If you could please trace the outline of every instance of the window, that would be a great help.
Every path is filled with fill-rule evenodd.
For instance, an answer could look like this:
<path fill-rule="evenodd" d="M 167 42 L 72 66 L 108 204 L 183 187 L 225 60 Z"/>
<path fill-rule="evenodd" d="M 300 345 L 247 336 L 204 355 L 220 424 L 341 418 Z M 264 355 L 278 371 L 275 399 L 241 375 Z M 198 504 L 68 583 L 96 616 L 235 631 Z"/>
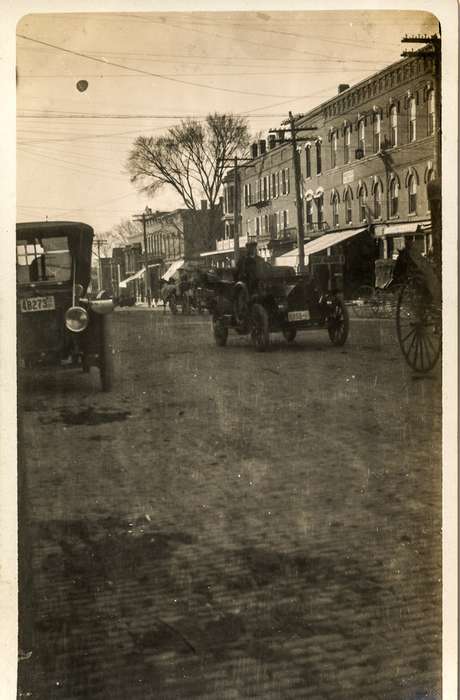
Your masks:
<path fill-rule="evenodd" d="M 416 101 L 413 96 L 409 101 L 409 141 L 413 143 L 416 139 Z"/>
<path fill-rule="evenodd" d="M 344 136 L 344 163 L 349 163 L 350 159 L 350 149 L 351 133 L 351 129 L 350 125 L 345 127 Z"/>
<path fill-rule="evenodd" d="M 378 153 L 380 151 L 381 139 L 381 117 L 380 113 L 375 113 L 373 117 L 373 149 L 374 153 Z"/>
<path fill-rule="evenodd" d="M 228 215 L 229 214 L 233 213 L 234 201 L 234 190 L 233 186 L 228 186 L 225 191 L 225 211 Z"/>
<path fill-rule="evenodd" d="M 409 214 L 415 214 L 417 207 L 417 185 L 416 176 L 412 173 L 409 177 L 408 182 L 409 204 Z"/>
<path fill-rule="evenodd" d="M 55 281 L 61 282 L 71 280 L 71 265 L 72 261 L 67 236 L 37 238 L 33 241 L 17 241 L 17 278 L 19 283 Z"/>
<path fill-rule="evenodd" d="M 252 202 L 251 184 L 245 184 L 244 187 L 244 196 L 245 206 L 248 207 Z"/>
<path fill-rule="evenodd" d="M 261 229 L 260 222 L 260 218 L 258 215 L 255 219 L 255 223 L 256 235 L 257 239 L 259 237 L 261 232 L 260 229 Z"/>
<path fill-rule="evenodd" d="M 309 231 L 313 230 L 313 201 L 310 195 L 310 198 L 306 200 L 306 225 L 307 231 Z"/>
<path fill-rule="evenodd" d="M 323 194 L 320 194 L 316 199 L 317 214 L 318 228 L 320 231 L 322 228 L 323 223 L 324 203 L 324 199 Z"/>
<path fill-rule="evenodd" d="M 339 196 L 337 192 L 336 191 L 333 195 L 332 200 L 332 222 L 334 227 L 338 226 L 339 224 Z"/>
<path fill-rule="evenodd" d="M 263 195 L 262 197 L 263 201 L 267 201 L 268 199 L 268 178 L 269 177 L 265 176 L 263 178 Z"/>
<path fill-rule="evenodd" d="M 307 144 L 305 151 L 306 174 L 306 178 L 311 178 L 311 146 Z"/>
<path fill-rule="evenodd" d="M 358 192 L 359 212 L 359 219 L 363 222 L 367 220 L 367 192 L 365 186 L 361 185 Z"/>
<path fill-rule="evenodd" d="M 398 213 L 398 208 L 399 186 L 397 178 L 393 178 L 390 183 L 390 216 L 395 217 Z"/>
<path fill-rule="evenodd" d="M 276 174 L 276 196 L 278 197 L 280 194 L 280 174 L 279 170 Z"/>
<path fill-rule="evenodd" d="M 427 207 L 428 213 L 430 210 L 430 201 L 428 195 L 428 183 L 433 180 L 435 179 L 435 174 L 433 169 L 429 169 L 427 175 L 426 174 L 427 192 Z"/>
<path fill-rule="evenodd" d="M 365 154 L 365 122 L 363 118 L 359 123 L 358 126 L 358 148 L 362 153 L 363 157 Z"/>
<path fill-rule="evenodd" d="M 380 181 L 376 181 L 374 188 L 374 218 L 379 219 L 382 215 L 382 185 Z"/>
<path fill-rule="evenodd" d="M 345 220 L 346 224 L 351 224 L 352 222 L 352 193 L 350 189 L 351 188 L 348 188 L 345 194 Z"/>
<path fill-rule="evenodd" d="M 316 169 L 318 175 L 322 172 L 322 165 L 321 146 L 321 142 L 317 140 L 316 145 Z"/>
<path fill-rule="evenodd" d="M 288 212 L 289 211 L 285 210 L 283 212 L 283 228 L 284 230 L 288 228 L 289 221 Z"/>
<path fill-rule="evenodd" d="M 278 196 L 278 193 L 276 187 L 276 173 L 272 173 L 271 176 L 271 193 L 273 198 Z"/>
<path fill-rule="evenodd" d="M 428 94 L 428 135 L 433 135 L 435 132 L 435 101 L 434 90 L 430 90 Z"/>
<path fill-rule="evenodd" d="M 337 132 L 334 131 L 331 138 L 331 167 L 334 168 L 337 166 Z"/>
<path fill-rule="evenodd" d="M 282 175 L 282 193 L 284 196 L 287 192 L 286 179 L 286 170 L 284 169 L 281 171 Z"/>
<path fill-rule="evenodd" d="M 390 109 L 390 136 L 391 146 L 394 147 L 398 145 L 397 132 L 397 122 L 398 118 L 397 111 L 397 105 L 392 105 Z"/>
<path fill-rule="evenodd" d="M 269 232 L 269 218 L 268 214 L 265 214 L 263 218 L 263 234 L 268 234 Z"/>

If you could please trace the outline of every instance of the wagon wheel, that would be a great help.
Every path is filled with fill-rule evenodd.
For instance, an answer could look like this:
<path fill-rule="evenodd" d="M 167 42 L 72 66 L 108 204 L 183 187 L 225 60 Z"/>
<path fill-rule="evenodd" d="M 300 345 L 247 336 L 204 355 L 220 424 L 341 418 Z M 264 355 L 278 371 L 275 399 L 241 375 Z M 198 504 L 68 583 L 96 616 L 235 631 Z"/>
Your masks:
<path fill-rule="evenodd" d="M 297 333 L 297 332 L 296 328 L 292 327 L 285 327 L 282 331 L 282 333 L 284 337 L 287 342 L 291 343 L 295 340 Z"/>
<path fill-rule="evenodd" d="M 251 338 L 256 350 L 262 352 L 267 350 L 269 343 L 269 324 L 268 315 L 265 309 L 262 305 L 256 303 L 253 306 L 251 312 Z"/>
<path fill-rule="evenodd" d="M 343 346 L 347 340 L 349 329 L 349 317 L 348 312 L 343 302 L 340 298 L 335 298 L 333 307 L 328 315 L 327 325 L 329 337 L 333 345 L 338 346 Z"/>
<path fill-rule="evenodd" d="M 397 304 L 396 321 L 397 334 L 400 347 L 408 365 L 416 372 L 427 372 L 434 368 L 440 355 L 442 337 L 441 314 L 441 303 L 436 304 L 423 280 L 415 277 L 408 280 L 406 284 L 401 289 Z"/>
<path fill-rule="evenodd" d="M 114 369 L 113 366 L 113 350 L 111 338 L 111 334 L 109 330 L 110 316 L 102 316 L 100 320 L 101 326 L 99 356 L 99 368 L 101 385 L 102 391 L 107 392 L 111 391 L 113 386 Z"/>
<path fill-rule="evenodd" d="M 217 346 L 222 347 L 226 346 L 228 335 L 228 327 L 226 326 L 221 318 L 217 316 L 213 316 L 212 323 L 213 332 L 215 341 Z"/>

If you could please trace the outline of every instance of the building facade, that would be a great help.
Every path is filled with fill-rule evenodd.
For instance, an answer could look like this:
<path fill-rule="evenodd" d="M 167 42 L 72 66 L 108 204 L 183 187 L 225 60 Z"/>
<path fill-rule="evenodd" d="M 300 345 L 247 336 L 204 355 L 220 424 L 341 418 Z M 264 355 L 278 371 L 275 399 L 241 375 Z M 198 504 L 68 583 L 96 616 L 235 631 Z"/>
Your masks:
<path fill-rule="evenodd" d="M 326 232 L 367 229 L 375 239 L 377 252 L 376 284 L 382 286 L 389 273 L 390 263 L 408 238 L 425 255 L 431 247 L 427 183 L 436 177 L 436 154 L 438 110 L 433 57 L 415 54 L 394 64 L 353 86 L 340 85 L 338 94 L 307 113 L 296 117 L 296 129 L 308 127 L 311 131 L 297 131 L 301 173 L 301 191 L 305 237 L 306 242 Z M 257 240 L 260 252 L 273 262 L 281 253 L 297 245 L 297 219 L 292 144 L 286 141 L 290 132 L 280 130 L 252 147 L 252 160 L 238 169 L 240 233 Z M 224 209 L 225 238 L 234 238 L 230 220 L 234 203 L 232 172 L 224 186 Z"/>

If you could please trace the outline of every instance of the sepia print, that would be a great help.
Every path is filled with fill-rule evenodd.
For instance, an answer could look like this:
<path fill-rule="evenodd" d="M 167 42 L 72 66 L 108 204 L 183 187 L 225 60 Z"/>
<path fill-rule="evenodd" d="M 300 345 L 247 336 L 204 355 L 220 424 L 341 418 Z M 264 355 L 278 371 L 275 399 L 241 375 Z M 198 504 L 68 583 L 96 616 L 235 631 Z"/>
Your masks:
<path fill-rule="evenodd" d="M 442 695 L 442 494 L 441 89 L 443 48 L 439 18 L 423 10 L 324 10 L 139 11 L 126 5 L 123 12 L 27 13 L 17 24 L 17 223 L 16 230 L 18 441 L 18 644 L 17 697 L 47 700 L 185 699 L 440 700 Z"/>

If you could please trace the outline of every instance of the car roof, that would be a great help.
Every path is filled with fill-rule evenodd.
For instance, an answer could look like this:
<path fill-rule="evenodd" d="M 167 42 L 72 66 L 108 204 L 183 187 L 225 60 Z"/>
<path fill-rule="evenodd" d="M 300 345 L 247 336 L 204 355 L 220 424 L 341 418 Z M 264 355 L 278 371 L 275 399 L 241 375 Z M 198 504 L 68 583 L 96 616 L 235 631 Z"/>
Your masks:
<path fill-rule="evenodd" d="M 22 236 L 31 236 L 35 235 L 46 236 L 52 236 L 59 232 L 68 235 L 82 235 L 91 238 L 95 235 L 93 229 L 90 225 L 81 222 L 65 221 L 41 221 L 39 222 L 32 222 L 16 223 L 16 229 L 17 237 Z"/>

